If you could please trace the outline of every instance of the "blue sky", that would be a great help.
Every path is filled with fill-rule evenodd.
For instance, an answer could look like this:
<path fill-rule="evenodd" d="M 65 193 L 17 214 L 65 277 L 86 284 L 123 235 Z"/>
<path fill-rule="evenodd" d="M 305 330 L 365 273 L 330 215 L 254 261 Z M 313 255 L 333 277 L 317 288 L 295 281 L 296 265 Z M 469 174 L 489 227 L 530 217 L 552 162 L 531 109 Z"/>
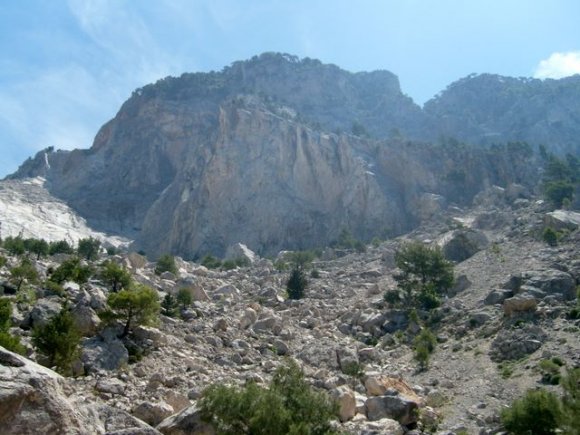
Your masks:
<path fill-rule="evenodd" d="M 168 75 L 179 75 L 184 72 L 218 70 L 236 60 L 246 59 L 266 51 L 279 51 L 319 59 L 351 71 L 387 69 L 399 76 L 403 92 L 421 104 L 456 80 L 469 74 L 489 72 L 512 76 L 558 77 L 580 73 L 580 1 L 572 0 L 285 0 L 2 0 L 0 6 L 0 178 L 14 170 L 25 158 L 48 146 L 65 149 L 90 147 L 99 127 L 114 116 L 122 103 L 134 89 Z"/>

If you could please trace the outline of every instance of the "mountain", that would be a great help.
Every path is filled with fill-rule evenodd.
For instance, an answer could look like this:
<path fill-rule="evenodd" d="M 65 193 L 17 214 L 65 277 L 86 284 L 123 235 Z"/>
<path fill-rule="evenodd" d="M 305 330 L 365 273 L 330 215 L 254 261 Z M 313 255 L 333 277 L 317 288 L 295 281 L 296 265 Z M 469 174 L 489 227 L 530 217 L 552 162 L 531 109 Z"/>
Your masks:
<path fill-rule="evenodd" d="M 102 127 L 90 149 L 66 152 L 47 149 L 23 164 L 11 178 L 44 176 L 47 189 L 81 215 L 97 230 L 121 234 L 135 240 L 135 247 L 155 257 L 167 251 L 191 259 L 207 253 L 223 255 L 228 246 L 240 241 L 261 254 L 274 254 L 281 249 L 302 249 L 330 244 L 345 229 L 361 239 L 401 233 L 416 226 L 425 215 L 429 195 L 443 195 L 448 202 L 468 203 L 480 190 L 494 184 L 504 186 L 517 182 L 532 188 L 538 177 L 532 149 L 524 144 L 488 148 L 464 146 L 456 140 L 439 140 L 449 136 L 476 143 L 485 142 L 487 132 L 504 128 L 501 140 L 518 140 L 522 131 L 528 136 L 551 124 L 541 121 L 542 114 L 559 111 L 569 115 L 562 121 L 566 132 L 573 132 L 580 124 L 574 124 L 574 107 L 561 109 L 561 95 L 550 103 L 544 88 L 559 83 L 573 95 L 575 81 L 539 82 L 510 79 L 508 87 L 499 85 L 503 79 L 495 76 L 471 77 L 453 85 L 422 109 L 401 92 L 397 77 L 389 72 L 351 73 L 315 60 L 268 52 L 247 61 L 237 62 L 219 72 L 185 74 L 178 78 L 170 77 L 136 90 L 114 118 Z M 526 89 L 525 95 L 537 95 L 536 117 L 521 118 L 536 122 L 509 135 L 509 114 L 523 114 L 524 99 L 509 95 L 501 105 L 493 106 L 506 89 Z M 546 144 L 552 150 L 567 150 L 573 145 L 554 133 L 555 141 Z"/>
<path fill-rule="evenodd" d="M 555 152 L 580 154 L 580 142 L 578 138 L 580 134 L 580 75 L 556 80 L 549 79 L 545 80 L 505 77 L 490 74 L 470 75 L 452 84 L 438 96 L 425 104 L 424 113 L 435 121 L 441 134 L 454 137 L 473 144 L 487 145 L 509 141 L 525 141 L 535 145 L 543 144 Z"/>

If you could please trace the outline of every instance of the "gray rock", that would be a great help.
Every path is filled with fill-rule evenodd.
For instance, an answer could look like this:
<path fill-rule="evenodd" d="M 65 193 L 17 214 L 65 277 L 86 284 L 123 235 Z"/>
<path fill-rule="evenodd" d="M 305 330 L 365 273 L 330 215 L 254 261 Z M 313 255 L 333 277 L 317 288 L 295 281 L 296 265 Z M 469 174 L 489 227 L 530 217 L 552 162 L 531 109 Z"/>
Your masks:
<path fill-rule="evenodd" d="M 173 408 L 168 404 L 164 402 L 157 402 L 153 403 L 149 402 L 142 402 L 133 409 L 133 415 L 143 421 L 153 426 L 154 426 L 160 423 L 165 419 L 174 413 Z"/>
<path fill-rule="evenodd" d="M 479 251 L 486 248 L 489 243 L 485 234 L 479 231 L 462 229 L 449 232 L 443 235 L 438 241 L 438 245 L 441 246 L 443 253 L 447 259 L 459 262 L 463 261 L 469 258 Z"/>
<path fill-rule="evenodd" d="M 155 428 L 165 435 L 188 435 L 192 434 L 201 435 L 215 435 L 216 432 L 213 426 L 202 421 L 200 415 L 199 411 L 195 406 L 191 406 L 174 415 L 170 416 L 163 421 Z"/>
<path fill-rule="evenodd" d="M 62 302 L 60 298 L 56 297 L 49 297 L 37 301 L 27 317 L 24 320 L 21 326 L 25 328 L 31 328 L 43 326 L 47 324 L 51 317 L 60 312 L 62 307 Z"/>
<path fill-rule="evenodd" d="M 483 302 L 487 305 L 491 305 L 502 304 L 507 298 L 511 298 L 513 295 L 513 291 L 506 289 L 493 289 L 488 295 Z"/>
<path fill-rule="evenodd" d="M 568 230 L 573 231 L 579 227 L 580 227 L 580 213 L 572 211 L 566 210 L 556 210 L 546 214 L 544 218 L 544 225 L 547 227 L 551 227 L 557 230 Z"/>
<path fill-rule="evenodd" d="M 98 336 L 83 340 L 81 351 L 81 360 L 85 367 L 86 373 L 95 372 L 101 370 L 115 370 L 127 364 L 129 356 L 127 350 L 121 341 L 115 338 L 110 339 L 106 341 Z"/>
<path fill-rule="evenodd" d="M 456 277 L 453 287 L 448 291 L 448 295 L 452 297 L 468 289 L 471 285 L 472 284 L 470 280 L 468 279 L 466 275 L 463 274 Z"/>
<path fill-rule="evenodd" d="M 120 395 L 124 394 L 126 387 L 125 383 L 119 379 L 113 378 L 102 378 L 97 382 L 95 386 L 95 390 L 101 393 L 104 393 Z"/>
<path fill-rule="evenodd" d="M 576 298 L 576 284 L 574 278 L 569 273 L 554 269 L 546 269 L 548 270 L 522 272 L 521 277 L 522 283 L 529 286 L 538 288 L 548 294 L 559 293 L 567 300 L 572 300 Z"/>
<path fill-rule="evenodd" d="M 537 307 L 537 301 L 535 297 L 531 295 L 527 294 L 520 294 L 511 298 L 505 299 L 503 303 L 503 308 L 505 316 L 511 316 L 518 313 L 535 311 Z"/>
<path fill-rule="evenodd" d="M 89 306 L 78 304 L 72 309 L 72 313 L 74 320 L 75 324 L 81 334 L 85 336 L 91 336 L 97 333 L 98 330 L 101 323 L 100 319 L 94 310 Z"/>
<path fill-rule="evenodd" d="M 234 260 L 239 259 L 243 259 L 249 264 L 253 264 L 259 260 L 259 256 L 250 249 L 244 244 L 240 243 L 236 243 L 228 247 L 225 254 L 225 259 Z"/>
<path fill-rule="evenodd" d="M 416 422 L 418 413 L 416 411 L 418 408 L 419 404 L 400 395 L 384 395 L 382 396 L 376 396 L 368 398 L 365 403 L 368 419 L 372 421 L 378 420 L 384 418 L 394 419 L 403 425 L 408 425 Z"/>
<path fill-rule="evenodd" d="M 547 338 L 546 333 L 540 328 L 533 325 L 527 325 L 522 328 L 514 329 L 509 329 L 500 331 L 492 343 L 490 349 L 490 356 L 492 360 L 497 362 L 507 360 L 516 360 L 532 353 L 539 349 Z"/>
<path fill-rule="evenodd" d="M 331 396 L 337 404 L 338 408 L 338 416 L 341 422 L 347 421 L 353 418 L 356 412 L 356 406 L 355 393 L 347 386 L 343 385 L 338 387 L 331 391 Z"/>

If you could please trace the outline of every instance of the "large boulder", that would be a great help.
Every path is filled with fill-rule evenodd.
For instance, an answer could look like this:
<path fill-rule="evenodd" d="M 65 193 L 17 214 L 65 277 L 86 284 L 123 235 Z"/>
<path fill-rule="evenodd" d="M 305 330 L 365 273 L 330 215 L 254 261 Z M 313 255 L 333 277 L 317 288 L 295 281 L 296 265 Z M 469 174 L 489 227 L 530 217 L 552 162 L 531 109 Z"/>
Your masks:
<path fill-rule="evenodd" d="M 97 336 L 89 339 L 85 339 L 82 344 L 81 357 L 86 373 L 95 372 L 101 370 L 107 370 L 105 371 L 115 370 L 127 364 L 129 357 L 128 352 L 122 341 L 113 337 L 105 339 L 103 337 Z"/>
<path fill-rule="evenodd" d="M 365 403 L 367 411 L 367 416 L 369 420 L 373 421 L 385 418 L 393 419 L 404 425 L 409 425 L 417 421 L 419 404 L 415 401 L 411 400 L 404 396 L 398 394 L 395 390 L 392 395 L 388 395 L 376 396 L 368 398 Z"/>
<path fill-rule="evenodd" d="M 467 229 L 457 229 L 444 234 L 437 242 L 441 248 L 445 257 L 449 260 L 459 262 L 461 262 L 469 258 L 481 250 L 486 248 L 489 243 L 487 238 L 483 232 Z"/>
<path fill-rule="evenodd" d="M 174 412 L 173 408 L 170 405 L 163 401 L 154 403 L 146 401 L 147 402 L 142 402 L 133 409 L 133 415 L 143 421 L 153 426 L 154 426 L 160 423 L 166 418 L 173 414 Z"/>
<path fill-rule="evenodd" d="M 356 404 L 355 395 L 353 391 L 346 385 L 342 385 L 332 390 L 331 395 L 335 401 L 338 407 L 338 416 L 341 422 L 347 421 L 353 418 L 356 412 Z"/>
<path fill-rule="evenodd" d="M 192 434 L 201 435 L 215 435 L 216 433 L 215 428 L 210 424 L 206 423 L 201 420 L 200 412 L 195 406 L 191 406 L 178 413 L 171 416 L 162 421 L 156 428 L 165 435 L 188 435 Z"/>
<path fill-rule="evenodd" d="M 537 301 L 535 297 L 531 295 L 525 294 L 521 294 L 515 296 L 511 298 L 508 298 L 503 301 L 503 306 L 504 314 L 508 317 L 518 313 L 531 312 L 536 310 L 537 306 Z"/>
<path fill-rule="evenodd" d="M 72 309 L 72 314 L 74 322 L 80 333 L 84 336 L 91 336 L 96 334 L 98 330 L 101 323 L 100 319 L 94 310 L 88 306 L 82 304 L 78 304 Z"/>
<path fill-rule="evenodd" d="M 58 297 L 51 297 L 39 300 L 34 306 L 27 317 L 22 322 L 21 326 L 25 328 L 30 328 L 45 326 L 52 317 L 61 311 L 62 307 L 62 300 Z"/>
<path fill-rule="evenodd" d="M 548 213 L 544 216 L 544 225 L 547 227 L 551 227 L 557 230 L 568 230 L 573 231 L 579 227 L 580 227 L 580 213 L 572 211 L 566 210 L 555 210 L 555 211 Z"/>
<path fill-rule="evenodd" d="M 21 356 L 0 347 L 0 434 L 9 435 L 62 433 L 71 434 L 100 433 L 98 426 L 89 419 L 85 410 L 68 399 L 64 392 L 65 380 L 60 375 Z"/>
<path fill-rule="evenodd" d="M 554 269 L 546 269 L 548 270 L 534 271 L 526 271 L 521 274 L 521 281 L 523 285 L 537 288 L 548 294 L 561 294 L 564 299 L 571 300 L 576 298 L 576 284 L 574 279 L 569 273 Z"/>
<path fill-rule="evenodd" d="M 230 246 L 226 249 L 225 259 L 230 260 L 241 260 L 250 264 L 254 264 L 260 257 L 245 245 L 241 243 L 237 243 Z"/>

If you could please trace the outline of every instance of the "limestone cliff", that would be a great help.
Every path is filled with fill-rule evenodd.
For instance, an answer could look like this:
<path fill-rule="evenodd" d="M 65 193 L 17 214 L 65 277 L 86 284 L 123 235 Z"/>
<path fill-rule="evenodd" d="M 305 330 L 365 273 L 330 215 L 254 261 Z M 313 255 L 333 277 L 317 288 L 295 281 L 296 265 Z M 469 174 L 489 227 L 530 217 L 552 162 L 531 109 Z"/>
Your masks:
<path fill-rule="evenodd" d="M 417 140 L 435 135 L 434 121 L 401 92 L 396 76 L 386 71 L 351 74 L 335 66 L 279 54 L 266 54 L 244 62 L 237 62 L 220 72 L 185 74 L 179 78 L 168 78 L 135 91 L 113 120 L 102 127 L 90 149 L 65 152 L 47 149 L 25 162 L 13 178 L 42 175 L 50 192 L 65 201 L 98 230 L 119 233 L 135 239 L 135 247 L 153 256 L 168 252 L 191 258 L 208 253 L 222 255 L 229 244 L 242 242 L 262 254 L 279 250 L 315 247 L 333 242 L 342 229 L 349 229 L 357 238 L 369 239 L 376 235 L 397 234 L 414 226 L 421 215 L 416 209 L 417 200 L 426 192 L 446 196 L 449 201 L 468 203 L 477 192 L 491 184 L 526 183 L 535 180 L 532 157 L 500 147 L 492 151 L 446 144 L 434 146 Z"/>

